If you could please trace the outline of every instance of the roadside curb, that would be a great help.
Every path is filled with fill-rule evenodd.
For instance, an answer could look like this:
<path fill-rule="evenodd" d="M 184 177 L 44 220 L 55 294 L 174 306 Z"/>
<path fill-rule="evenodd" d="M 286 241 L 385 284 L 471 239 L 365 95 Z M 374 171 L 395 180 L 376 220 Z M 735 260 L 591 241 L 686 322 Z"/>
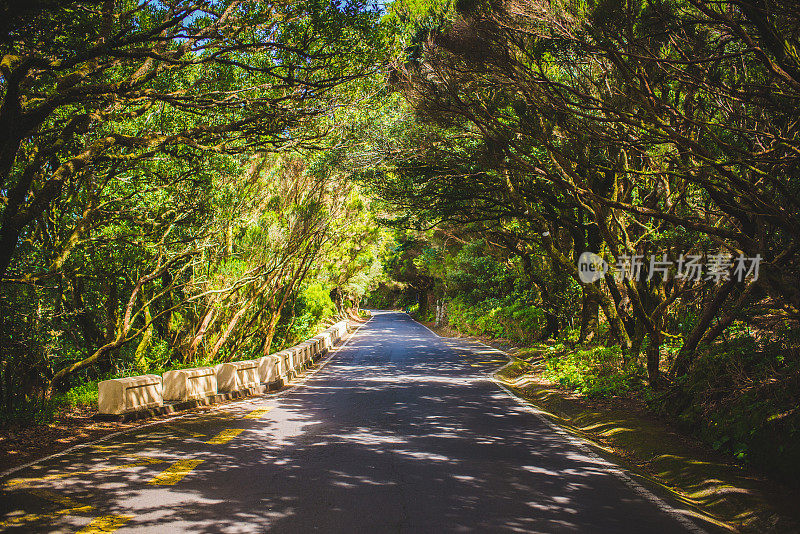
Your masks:
<path fill-rule="evenodd" d="M 284 386 L 283 380 L 240 390 L 224 393 L 219 393 L 203 398 L 169 403 L 157 408 L 148 408 L 120 414 L 109 414 L 97 413 L 92 416 L 95 421 L 112 422 L 128 422 L 181 412 L 201 407 L 210 406 L 250 397 L 264 395 L 272 391 L 280 391 Z"/>

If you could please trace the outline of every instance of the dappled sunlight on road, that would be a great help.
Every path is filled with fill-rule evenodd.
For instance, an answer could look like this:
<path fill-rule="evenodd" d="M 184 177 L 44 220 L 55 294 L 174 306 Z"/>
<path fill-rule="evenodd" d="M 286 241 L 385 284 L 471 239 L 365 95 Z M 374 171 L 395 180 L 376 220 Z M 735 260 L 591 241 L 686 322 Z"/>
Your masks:
<path fill-rule="evenodd" d="M 76 530 L 98 516 L 118 517 L 119 531 L 154 532 L 174 531 L 211 532 L 308 532 L 316 529 L 337 532 L 639 532 L 637 525 L 648 524 L 650 532 L 681 532 L 680 524 L 624 485 L 603 460 L 588 455 L 495 387 L 485 375 L 498 364 L 486 362 L 479 370 L 465 361 L 471 353 L 464 345 L 452 351 L 453 342 L 432 336 L 427 330 L 399 314 L 379 315 L 325 370 L 291 393 L 247 400 L 127 434 L 28 469 L 17 477 L 25 482 L 4 481 L 2 511 L 12 513 L 5 518 L 7 529 L 18 521 L 19 531 Z M 43 488 L 81 503 L 64 513 L 47 515 L 46 510 L 63 511 L 66 504 L 31 499 L 31 489 Z M 24 516 L 33 506 L 40 517 Z"/>

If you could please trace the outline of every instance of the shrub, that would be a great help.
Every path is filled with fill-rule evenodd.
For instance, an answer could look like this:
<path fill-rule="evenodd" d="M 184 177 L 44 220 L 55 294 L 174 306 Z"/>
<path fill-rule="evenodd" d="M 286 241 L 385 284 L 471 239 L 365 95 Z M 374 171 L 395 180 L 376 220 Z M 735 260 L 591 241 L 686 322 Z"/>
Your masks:
<path fill-rule="evenodd" d="M 683 377 L 665 391 L 652 393 L 647 402 L 653 410 L 677 419 L 685 431 L 692 432 L 716 450 L 732 455 L 743 461 L 757 465 L 781 479 L 796 485 L 800 472 L 800 362 L 796 356 L 797 339 L 791 334 L 774 332 L 771 338 L 760 343 L 748 335 L 741 335 L 708 348 L 698 359 L 689 374 Z"/>
<path fill-rule="evenodd" d="M 596 347 L 564 354 L 547 357 L 543 375 L 546 379 L 577 391 L 584 395 L 592 397 L 608 397 L 622 394 L 630 390 L 639 388 L 643 385 L 644 369 L 635 364 L 622 367 L 622 353 L 619 346 L 611 347 Z"/>
<path fill-rule="evenodd" d="M 544 325 L 544 311 L 539 308 L 514 299 L 509 304 L 505 304 L 497 299 L 487 299 L 479 305 L 471 305 L 458 298 L 448 302 L 448 322 L 456 329 L 470 335 L 487 335 L 494 338 L 504 338 L 520 342 L 530 342 L 536 338 Z"/>

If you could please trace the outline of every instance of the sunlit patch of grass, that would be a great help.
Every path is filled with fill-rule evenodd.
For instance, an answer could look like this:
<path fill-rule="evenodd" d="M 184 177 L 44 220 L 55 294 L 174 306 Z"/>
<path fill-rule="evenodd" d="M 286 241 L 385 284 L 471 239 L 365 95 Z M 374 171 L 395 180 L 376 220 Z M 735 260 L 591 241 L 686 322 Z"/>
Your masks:
<path fill-rule="evenodd" d="M 98 397 L 98 382 L 88 382 L 70 389 L 61 398 L 64 404 L 71 406 L 76 406 L 97 407 Z"/>

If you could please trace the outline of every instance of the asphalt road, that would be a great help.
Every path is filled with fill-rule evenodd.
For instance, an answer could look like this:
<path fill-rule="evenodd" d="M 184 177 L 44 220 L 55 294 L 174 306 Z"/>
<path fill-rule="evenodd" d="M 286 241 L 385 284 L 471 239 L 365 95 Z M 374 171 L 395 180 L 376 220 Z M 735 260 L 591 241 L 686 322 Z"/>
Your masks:
<path fill-rule="evenodd" d="M 12 532 L 311 532 L 340 533 L 420 532 L 502 532 L 671 533 L 692 531 L 692 523 L 621 474 L 617 468 L 558 431 L 487 379 L 487 374 L 505 361 L 481 345 L 440 338 L 400 313 L 378 312 L 323 369 L 301 385 L 283 394 L 254 398 L 135 430 L 39 463 L 0 480 L 0 529 Z"/>

